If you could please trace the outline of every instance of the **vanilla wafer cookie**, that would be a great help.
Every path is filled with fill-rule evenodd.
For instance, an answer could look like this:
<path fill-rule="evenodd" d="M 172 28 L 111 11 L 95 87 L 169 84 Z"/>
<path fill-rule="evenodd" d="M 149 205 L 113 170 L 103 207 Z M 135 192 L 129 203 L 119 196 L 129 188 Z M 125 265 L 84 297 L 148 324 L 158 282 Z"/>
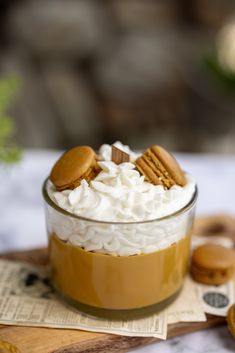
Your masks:
<path fill-rule="evenodd" d="M 146 181 L 150 182 L 156 185 L 162 185 L 166 188 L 171 188 L 175 183 L 183 187 L 186 183 L 186 179 L 184 174 L 178 163 L 173 156 L 162 147 L 157 145 L 154 145 L 146 150 L 135 162 L 137 168 L 141 174 L 145 176 Z"/>

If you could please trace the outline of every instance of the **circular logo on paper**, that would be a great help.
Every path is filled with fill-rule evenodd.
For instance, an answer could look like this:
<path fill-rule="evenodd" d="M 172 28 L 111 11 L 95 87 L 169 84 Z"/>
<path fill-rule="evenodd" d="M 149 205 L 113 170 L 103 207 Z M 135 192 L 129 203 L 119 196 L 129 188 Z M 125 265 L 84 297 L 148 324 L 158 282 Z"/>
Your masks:
<path fill-rule="evenodd" d="M 207 292 L 207 293 L 203 295 L 203 299 L 206 303 L 207 304 L 212 307 L 217 308 L 224 308 L 229 304 L 229 300 L 227 296 L 221 293 L 213 292 Z"/>

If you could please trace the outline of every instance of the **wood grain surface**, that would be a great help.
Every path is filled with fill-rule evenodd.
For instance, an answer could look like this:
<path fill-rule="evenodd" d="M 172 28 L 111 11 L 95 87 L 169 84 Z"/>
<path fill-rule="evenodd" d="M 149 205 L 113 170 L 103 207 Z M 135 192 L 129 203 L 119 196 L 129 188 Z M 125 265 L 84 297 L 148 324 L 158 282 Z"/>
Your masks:
<path fill-rule="evenodd" d="M 8 342 L 16 346 L 21 353 L 95 353 L 101 352 L 103 353 L 126 352 L 133 348 L 149 344 L 157 341 L 157 338 L 128 337 L 106 334 L 96 333 L 74 330 L 43 328 L 8 326 L 1 325 L 0 328 L 0 339 Z M 168 326 L 168 338 L 224 324 L 225 320 L 223 318 L 208 315 L 208 319 L 206 322 L 190 323 L 180 323 Z M 33 250 L 2 255 L 1 258 L 23 261 L 30 263 L 43 265 L 48 262 L 47 249 L 36 249 Z"/>

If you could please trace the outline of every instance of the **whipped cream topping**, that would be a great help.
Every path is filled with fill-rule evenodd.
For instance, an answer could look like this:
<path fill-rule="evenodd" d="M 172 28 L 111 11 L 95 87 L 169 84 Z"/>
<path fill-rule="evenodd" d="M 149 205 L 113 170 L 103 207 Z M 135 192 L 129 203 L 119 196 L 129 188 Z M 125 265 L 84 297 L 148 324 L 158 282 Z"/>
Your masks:
<path fill-rule="evenodd" d="M 162 186 L 145 182 L 144 177 L 136 170 L 134 163 L 124 163 L 117 165 L 111 161 L 111 145 L 102 145 L 99 152 L 99 164 L 102 170 L 90 184 L 83 179 L 79 187 L 72 190 L 56 191 L 52 183 L 49 187 L 48 191 L 51 198 L 57 205 L 69 212 L 89 219 L 107 222 L 123 222 L 123 224 L 96 223 L 77 219 L 59 214 L 53 214 L 54 209 L 51 213 L 52 232 L 56 233 L 58 237 L 75 245 L 81 246 L 87 250 L 117 255 L 131 255 L 151 252 L 170 245 L 186 235 L 187 221 L 187 213 L 164 221 L 161 225 L 154 223 L 127 224 L 131 222 L 152 220 L 166 216 L 176 212 L 189 203 L 195 191 L 195 182 L 192 176 L 187 175 L 187 184 L 183 187 L 176 185 L 167 190 Z M 130 154 L 132 162 L 138 156 L 119 142 L 114 145 Z"/>
<path fill-rule="evenodd" d="M 62 208 L 76 215 L 91 219 L 103 221 L 122 222 L 132 222 L 149 220 L 166 216 L 184 207 L 190 200 L 195 189 L 195 182 L 191 176 L 187 176 L 187 183 L 184 188 L 175 184 L 171 189 L 165 190 L 161 185 L 154 185 L 144 181 L 144 177 L 136 170 L 134 163 L 124 163 L 117 165 L 111 161 L 103 161 L 98 163 L 102 169 L 96 178 L 89 184 L 83 179 L 81 185 L 73 190 L 67 190 L 60 192 L 52 189 L 52 199 Z"/>

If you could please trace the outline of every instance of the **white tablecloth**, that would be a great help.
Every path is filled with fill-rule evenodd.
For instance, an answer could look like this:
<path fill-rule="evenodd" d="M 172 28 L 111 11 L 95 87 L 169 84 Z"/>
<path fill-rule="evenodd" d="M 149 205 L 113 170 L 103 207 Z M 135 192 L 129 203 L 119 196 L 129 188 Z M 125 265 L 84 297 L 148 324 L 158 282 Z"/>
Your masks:
<path fill-rule="evenodd" d="M 0 229 L 0 252 L 4 252 L 12 250 L 28 249 L 43 246 L 47 243 L 43 210 L 43 203 L 41 193 L 41 186 L 45 177 L 47 176 L 53 163 L 56 159 L 59 153 L 46 150 L 36 150 L 34 151 L 26 151 L 21 162 L 17 165 L 6 167 L 0 166 L 0 212 L 1 216 Z M 205 214 L 221 212 L 227 212 L 235 215 L 235 157 L 231 156 L 201 155 L 178 154 L 178 158 L 184 169 L 188 171 L 196 177 L 199 188 L 199 195 L 197 211 L 198 214 Z M 225 326 L 217 329 L 213 329 L 187 335 L 151 345 L 140 349 L 136 349 L 132 352 L 155 353 L 181 353 L 192 352 L 199 353 L 220 352 L 222 353 L 235 351 L 235 342 L 231 337 Z"/>

